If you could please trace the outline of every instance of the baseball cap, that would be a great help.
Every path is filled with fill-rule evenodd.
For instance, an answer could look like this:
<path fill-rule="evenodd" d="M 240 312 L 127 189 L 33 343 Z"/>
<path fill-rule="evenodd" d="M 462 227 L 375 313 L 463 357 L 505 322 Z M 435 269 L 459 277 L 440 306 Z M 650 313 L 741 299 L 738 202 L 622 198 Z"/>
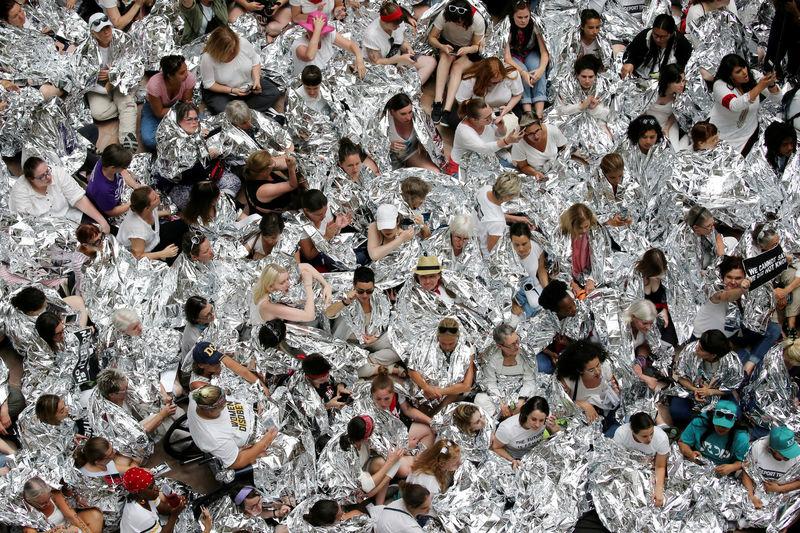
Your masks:
<path fill-rule="evenodd" d="M 376 221 L 378 231 L 395 228 L 397 224 L 398 209 L 394 206 L 390 204 L 381 204 L 376 211 Z"/>
<path fill-rule="evenodd" d="M 89 19 L 88 24 L 90 30 L 95 32 L 99 32 L 104 28 L 113 26 L 113 25 L 108 16 L 101 12 L 93 14 Z"/>
<path fill-rule="evenodd" d="M 727 400 L 720 400 L 717 404 L 713 412 L 713 424 L 722 427 L 729 428 L 733 427 L 737 417 L 737 406 L 734 402 Z"/>
<path fill-rule="evenodd" d="M 196 344 L 193 350 L 193 361 L 198 364 L 216 365 L 220 362 L 224 354 L 219 351 L 209 342 L 204 341 Z"/>
<path fill-rule="evenodd" d="M 796 442 L 794 432 L 787 427 L 782 426 L 771 429 L 769 436 L 769 443 L 770 447 L 788 459 L 792 459 L 800 455 L 800 445 Z"/>

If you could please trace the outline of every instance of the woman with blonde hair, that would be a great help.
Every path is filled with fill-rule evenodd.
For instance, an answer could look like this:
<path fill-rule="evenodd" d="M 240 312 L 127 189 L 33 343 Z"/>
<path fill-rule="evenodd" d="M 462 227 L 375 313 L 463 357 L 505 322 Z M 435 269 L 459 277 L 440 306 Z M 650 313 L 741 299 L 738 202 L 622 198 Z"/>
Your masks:
<path fill-rule="evenodd" d="M 506 125 L 507 132 L 517 130 L 518 120 L 513 110 L 522 98 L 523 92 L 523 86 L 520 75 L 513 66 L 505 66 L 501 60 L 495 57 L 488 57 L 469 67 L 465 72 L 456 94 L 456 100 L 459 104 L 464 101 L 475 98 L 482 98 L 492 109 L 495 115 L 494 121 L 497 126 L 502 122 Z M 459 122 L 456 114 L 451 113 L 448 119 L 450 127 L 454 127 Z"/>
<path fill-rule="evenodd" d="M 279 265 L 273 263 L 265 266 L 253 290 L 253 299 L 250 304 L 250 324 L 259 325 L 277 318 L 293 322 L 309 322 L 315 319 L 316 313 L 314 304 L 313 281 L 318 281 L 323 287 L 324 306 L 330 303 L 332 293 L 330 285 L 323 278 L 311 265 L 304 263 L 299 264 L 300 277 L 304 285 L 306 296 L 305 306 L 302 310 L 291 306 L 279 303 L 273 303 L 270 299 L 271 293 L 279 291 L 287 294 L 291 285 L 288 271 Z"/>
<path fill-rule="evenodd" d="M 477 236 L 483 255 L 488 256 L 504 233 L 507 222 L 529 222 L 527 218 L 519 216 L 506 215 L 502 208 L 502 204 L 516 199 L 521 192 L 522 182 L 518 174 L 514 172 L 504 172 L 498 176 L 494 184 L 485 186 L 478 190 L 473 215 Z"/>
<path fill-rule="evenodd" d="M 452 415 L 453 423 L 459 431 L 470 437 L 477 435 L 486 425 L 486 419 L 477 406 L 469 403 L 463 403 L 454 410 Z"/>
<path fill-rule="evenodd" d="M 655 306 L 650 300 L 640 299 L 635 301 L 623 312 L 623 322 L 628 326 L 633 342 L 634 356 L 633 373 L 653 391 L 663 388 L 666 384 L 666 378 L 657 370 L 653 366 L 651 355 L 652 349 L 646 336 L 651 330 L 657 317 L 657 312 Z"/>
<path fill-rule="evenodd" d="M 563 212 L 559 220 L 559 227 L 561 235 L 570 238 L 571 247 L 568 253 L 571 258 L 571 273 L 572 278 L 571 285 L 574 293 L 580 298 L 581 293 L 588 295 L 593 292 L 596 286 L 595 281 L 592 276 L 592 251 L 590 243 L 590 234 L 591 230 L 599 227 L 597 218 L 589 207 L 582 203 L 576 203 Z"/>
<path fill-rule="evenodd" d="M 269 152 L 265 150 L 260 150 L 252 153 L 248 158 L 243 172 L 244 176 L 244 190 L 250 214 L 261 213 L 280 212 L 293 208 L 299 208 L 299 195 L 297 194 L 299 183 L 296 173 L 296 161 L 293 155 L 286 155 L 288 177 L 283 172 L 275 170 L 275 163 Z"/>
<path fill-rule="evenodd" d="M 411 468 L 411 473 L 407 478 L 407 483 L 414 483 L 427 488 L 432 496 L 445 492 L 452 485 L 454 473 L 462 463 L 460 447 L 453 440 L 439 440 L 417 457 Z"/>
<path fill-rule="evenodd" d="M 241 99 L 251 108 L 265 113 L 279 97 L 280 93 L 277 85 L 261 73 L 261 60 L 253 45 L 246 39 L 241 38 L 227 26 L 220 26 L 211 33 L 203 50 L 199 67 L 203 85 L 202 93 L 204 101 L 213 114 L 218 114 L 224 111 L 227 104 L 232 100 Z"/>

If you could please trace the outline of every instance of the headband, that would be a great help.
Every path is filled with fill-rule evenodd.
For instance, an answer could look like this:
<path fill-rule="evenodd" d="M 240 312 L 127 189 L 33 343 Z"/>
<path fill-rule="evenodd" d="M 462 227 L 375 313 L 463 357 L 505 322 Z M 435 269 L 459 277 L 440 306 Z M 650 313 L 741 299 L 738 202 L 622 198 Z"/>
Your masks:
<path fill-rule="evenodd" d="M 226 404 L 227 400 L 226 401 L 226 396 L 223 392 L 218 400 L 214 404 L 210 405 L 204 405 L 197 403 L 197 407 L 201 409 L 210 410 L 216 409 Z M 194 400 L 197 401 L 197 399 Z"/>
<path fill-rule="evenodd" d="M 324 378 L 329 376 L 330 372 L 329 371 L 322 374 L 317 375 L 307 374 L 306 375 L 307 378 L 312 380 Z"/>
<path fill-rule="evenodd" d="M 237 506 L 242 504 L 242 503 L 246 498 L 255 488 L 255 487 L 249 485 L 244 487 L 238 492 L 234 498 L 234 502 Z"/>
<path fill-rule="evenodd" d="M 390 22 L 398 19 L 404 16 L 401 8 L 399 6 L 396 11 L 387 15 L 380 15 L 380 20 L 386 22 Z"/>
<path fill-rule="evenodd" d="M 364 421 L 366 425 L 366 429 L 364 439 L 369 438 L 372 432 L 374 425 L 373 419 L 367 415 L 358 415 Z"/>

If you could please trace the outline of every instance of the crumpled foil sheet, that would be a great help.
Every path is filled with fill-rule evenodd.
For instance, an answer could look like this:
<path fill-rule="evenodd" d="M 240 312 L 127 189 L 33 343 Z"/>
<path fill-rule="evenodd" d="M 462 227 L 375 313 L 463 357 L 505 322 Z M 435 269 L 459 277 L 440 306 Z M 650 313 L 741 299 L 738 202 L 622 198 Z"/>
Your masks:
<path fill-rule="evenodd" d="M 326 495 L 315 495 L 301 502 L 291 511 L 286 520 L 286 525 L 292 533 L 359 533 L 372 530 L 373 525 L 373 521 L 371 516 L 367 514 L 362 514 L 341 522 L 335 526 L 325 527 L 318 527 L 312 526 L 303 519 L 303 515 L 308 513 L 310 508 L 318 501 L 324 499 L 331 499 Z"/>
<path fill-rule="evenodd" d="M 769 350 L 749 381 L 742 391 L 742 404 L 744 415 L 756 425 L 766 428 L 781 426 L 787 426 L 795 432 L 800 432 L 800 414 L 795 407 L 794 401 L 797 394 L 797 386 L 790 378 L 783 357 L 783 348 L 779 345 L 773 347 Z"/>
<path fill-rule="evenodd" d="M 125 456 L 141 459 L 145 459 L 153 454 L 154 444 L 135 417 L 124 409 L 102 397 L 96 387 L 89 396 L 88 420 L 94 435 L 102 436 L 111 442 L 114 448 Z"/>
<path fill-rule="evenodd" d="M 494 490 L 493 480 L 482 475 L 482 471 L 470 462 L 464 462 L 454 474 L 453 484 L 447 491 L 436 496 L 432 500 L 432 505 L 438 520 L 442 524 L 444 531 L 477 532 L 498 533 L 502 531 L 507 531 L 508 519 L 504 514 L 505 497 Z"/>
<path fill-rule="evenodd" d="M 241 165 L 245 163 L 249 155 L 258 150 L 266 150 L 274 157 L 282 155 L 290 148 L 292 142 L 288 131 L 277 122 L 263 113 L 251 109 L 251 130 L 246 132 L 230 123 L 225 114 L 221 114 L 219 123 L 223 130 L 218 135 L 222 148 L 221 152 L 227 154 L 227 160 L 241 160 Z"/>
<path fill-rule="evenodd" d="M 800 512 L 799 492 L 796 490 L 783 493 L 768 492 L 763 488 L 764 479 L 757 465 L 757 460 L 754 456 L 754 450 L 757 444 L 762 444 L 769 440 L 768 436 L 753 442 L 743 463 L 743 468 L 753 481 L 755 494 L 765 506 L 758 511 L 749 501 L 742 507 L 742 521 L 749 527 L 757 527 L 764 528 L 771 533 L 782 530 L 796 520 Z M 793 468 L 789 468 L 784 474 L 774 481 L 780 483 L 788 483 L 800 479 L 800 465 L 795 464 Z"/>
<path fill-rule="evenodd" d="M 203 129 L 211 129 L 208 121 L 201 118 L 200 126 L 194 134 L 187 134 L 178 124 L 174 106 L 167 113 L 162 119 L 156 131 L 157 155 L 152 168 L 152 172 L 160 175 L 165 178 L 176 182 L 180 181 L 180 173 L 193 167 L 199 161 L 202 165 L 207 165 L 210 159 L 209 148 L 202 134 Z"/>
<path fill-rule="evenodd" d="M 698 385 L 699 373 L 704 361 L 697 355 L 696 350 L 699 340 L 688 343 L 679 355 L 675 365 L 673 377 L 677 382 L 662 392 L 666 395 L 670 395 L 682 397 L 693 397 L 693 394 L 678 383 L 677 379 L 681 377 L 686 378 L 695 385 Z M 705 383 L 716 382 L 715 388 L 724 392 L 737 390 L 743 379 L 743 367 L 737 354 L 731 351 L 719 360 L 720 366 L 712 373 L 707 368 L 703 368 L 704 375 L 707 379 Z M 722 397 L 716 396 L 708 396 L 705 404 L 701 406 L 701 411 L 706 412 L 712 409 Z"/>
<path fill-rule="evenodd" d="M 109 68 L 108 81 L 123 94 L 130 94 L 131 90 L 135 90 L 145 72 L 144 51 L 141 46 L 144 41 L 138 40 L 131 34 L 114 28 L 111 43 L 108 48 L 108 64 Z M 97 81 L 97 73 L 102 66 L 102 59 L 99 46 L 94 38 L 88 38 L 82 44 L 80 49 L 74 53 L 82 55 L 80 64 L 86 71 L 94 74 L 93 82 Z"/>
<path fill-rule="evenodd" d="M 460 448 L 463 460 L 469 461 L 478 464 L 483 463 L 490 455 L 490 446 L 496 423 L 490 414 L 477 405 L 466 402 L 454 402 L 434 416 L 431 422 L 431 427 L 437 432 L 437 439 L 452 439 Z M 465 404 L 472 405 L 478 409 L 486 421 L 485 427 L 475 435 L 468 435 L 455 426 L 452 419 L 454 411 L 460 406 Z"/>

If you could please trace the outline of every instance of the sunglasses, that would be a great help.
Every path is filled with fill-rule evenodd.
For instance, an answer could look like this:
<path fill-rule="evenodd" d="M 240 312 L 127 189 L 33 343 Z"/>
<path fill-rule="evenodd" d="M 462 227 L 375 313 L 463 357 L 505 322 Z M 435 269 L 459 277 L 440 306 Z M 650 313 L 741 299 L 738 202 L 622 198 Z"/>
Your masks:
<path fill-rule="evenodd" d="M 205 238 L 204 234 L 198 231 L 195 231 L 192 235 L 191 240 L 191 244 L 194 246 L 198 245 L 203 242 Z"/>
<path fill-rule="evenodd" d="M 468 9 L 467 8 L 453 5 L 451 5 L 447 8 L 449 12 L 460 14 L 462 15 L 467 13 Z"/>
<path fill-rule="evenodd" d="M 457 335 L 459 331 L 459 327 L 453 327 L 439 326 L 437 331 L 441 334 L 450 334 Z"/>
<path fill-rule="evenodd" d="M 720 410 L 716 410 L 714 413 L 714 417 L 717 418 L 722 418 L 729 421 L 732 421 L 736 419 L 736 415 L 735 414 Z"/>
<path fill-rule="evenodd" d="M 359 294 L 366 294 L 370 295 L 373 294 L 374 290 L 375 289 L 356 289 L 356 292 Z"/>
<path fill-rule="evenodd" d="M 93 23 L 91 27 L 92 31 L 99 31 L 100 26 L 110 21 L 107 15 L 103 15 L 103 16 L 99 18 Z"/>

